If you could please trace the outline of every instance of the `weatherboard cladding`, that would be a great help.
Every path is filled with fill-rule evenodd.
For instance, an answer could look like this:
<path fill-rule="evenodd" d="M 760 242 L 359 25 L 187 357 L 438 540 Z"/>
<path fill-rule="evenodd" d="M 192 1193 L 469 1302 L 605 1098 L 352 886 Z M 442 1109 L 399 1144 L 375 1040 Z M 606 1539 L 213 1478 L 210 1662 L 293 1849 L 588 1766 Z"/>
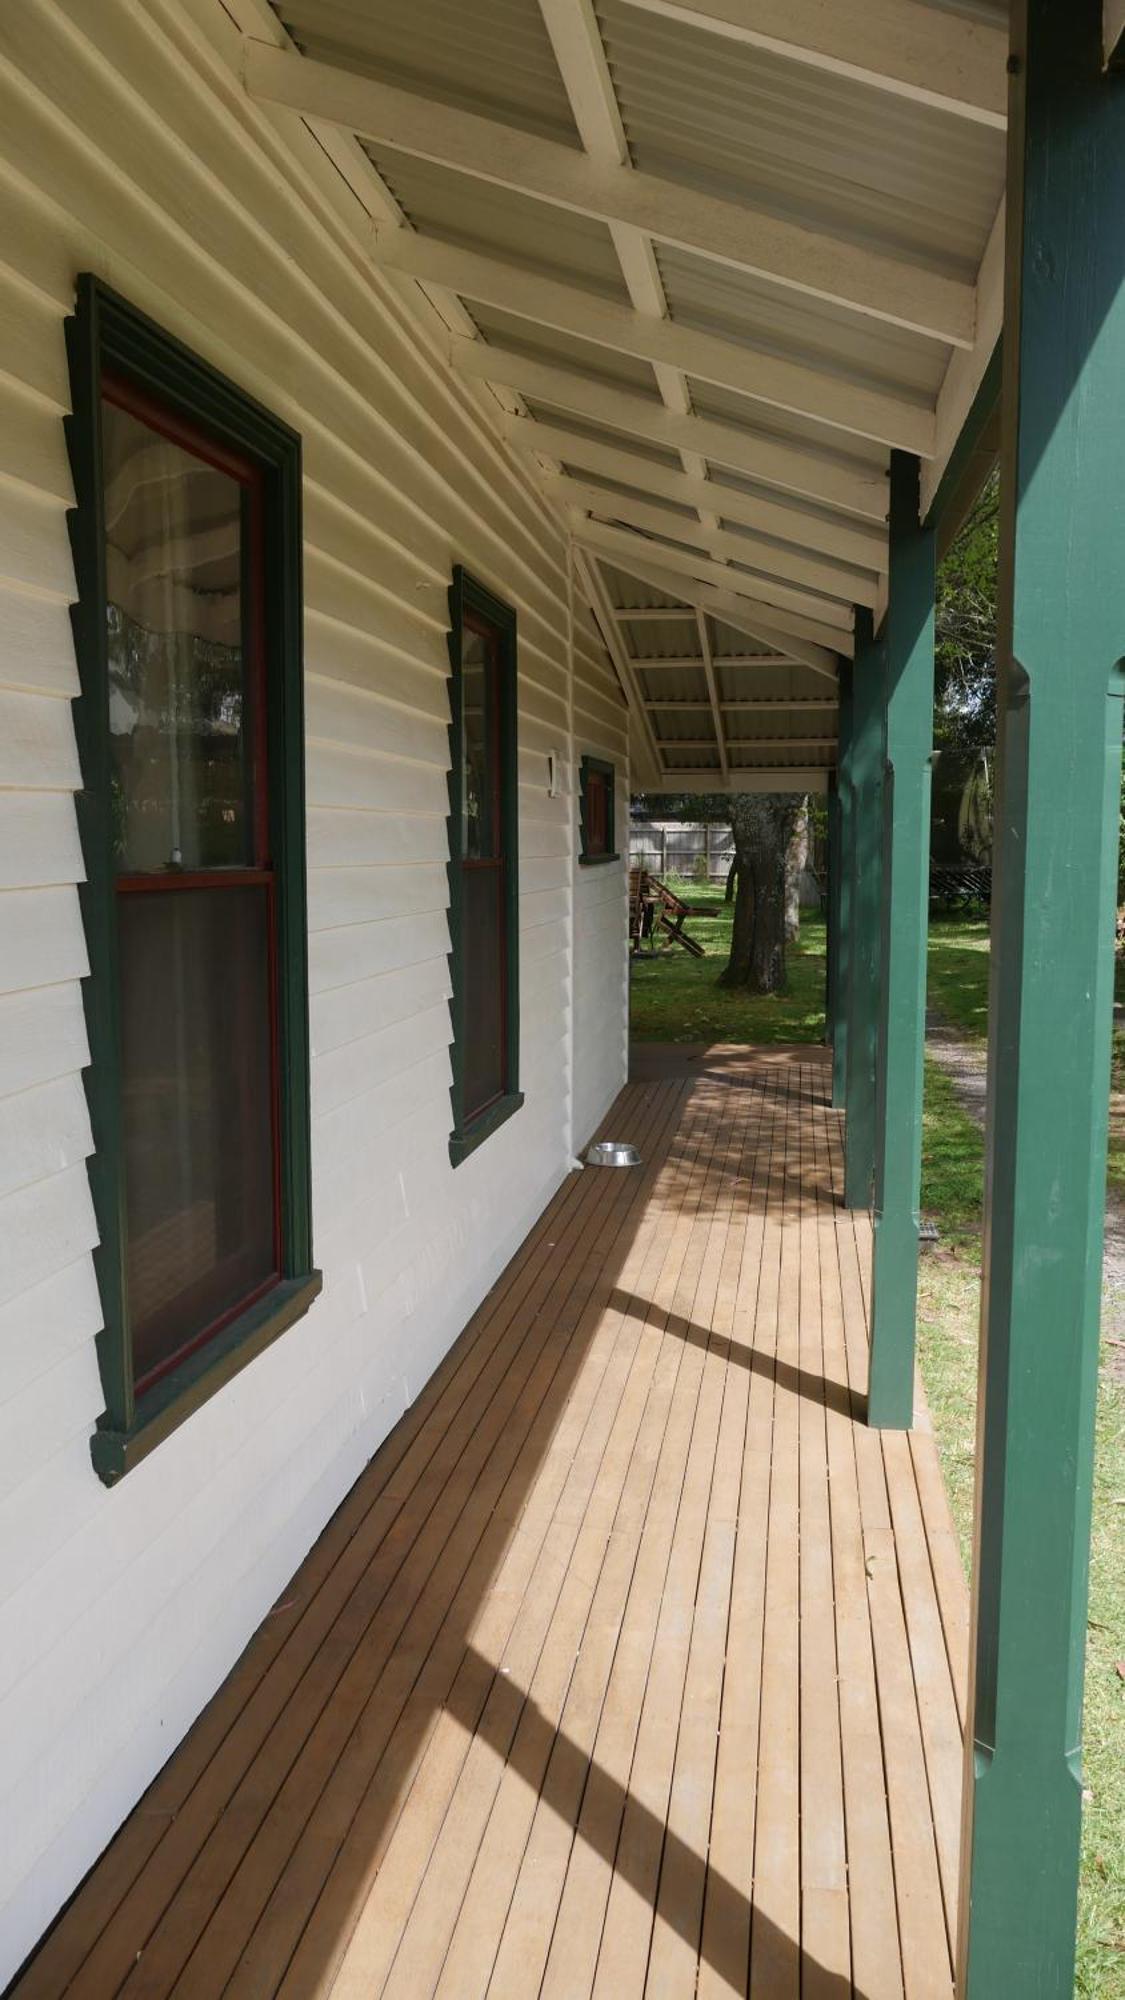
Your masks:
<path fill-rule="evenodd" d="M 6 373 L 0 379 L 0 1394 L 10 1446 L 0 1470 L 0 1807 L 7 1838 L 0 1916 L 0 1984 L 16 1966 L 201 1707 L 374 1448 L 449 1345 L 566 1168 L 570 1123 L 573 792 L 547 797 L 546 752 L 568 752 L 568 548 L 522 464 L 509 456 L 397 292 L 356 254 L 354 200 L 316 142 L 250 106 L 239 83 L 240 38 L 219 0 L 104 0 L 91 12 L 45 1 L 5 14 L 0 82 L 0 159 L 8 268 L 0 268 Z M 69 399 L 63 333 L 80 270 L 93 269 L 302 433 L 305 470 L 305 623 L 314 1245 L 326 1289 L 311 1313 L 109 1493 L 92 1472 L 88 1437 L 103 1403 L 93 1343 L 101 1317 L 93 1269 L 81 984 L 88 962 L 77 896 L 71 558 L 65 516 L 72 495 L 62 426 Z M 446 586 L 460 558 L 516 607 L 520 637 L 519 693 L 524 1110 L 454 1176 L 448 1163 L 449 1039 L 446 894 Z M 590 1005 L 577 1057 L 598 1062 L 584 1120 L 623 1080 L 623 1015 Z M 589 746 L 624 759 L 609 669 L 585 637 Z"/>

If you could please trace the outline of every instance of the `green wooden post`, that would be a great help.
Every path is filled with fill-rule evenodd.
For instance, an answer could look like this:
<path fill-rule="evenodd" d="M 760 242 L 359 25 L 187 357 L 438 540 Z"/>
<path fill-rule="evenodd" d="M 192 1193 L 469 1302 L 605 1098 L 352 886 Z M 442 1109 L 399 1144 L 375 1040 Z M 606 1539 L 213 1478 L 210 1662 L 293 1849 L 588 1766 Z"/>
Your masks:
<path fill-rule="evenodd" d="M 826 923 L 825 986 L 825 1044 L 831 1048 L 834 1044 L 837 1001 L 837 965 L 839 910 L 839 870 L 840 848 L 839 803 L 835 772 L 829 776 L 827 800 L 827 893 L 824 906 Z"/>
<path fill-rule="evenodd" d="M 852 663 L 841 659 L 839 673 L 838 759 L 836 781 L 837 821 L 834 978 L 832 1104 L 841 1109 L 846 1104 L 847 1042 L 851 984 L 851 882 L 854 811 L 852 768 Z"/>
<path fill-rule="evenodd" d="M 990 1027 L 990 1098 L 971 1706 L 966 1771 L 958 1989 L 963 2000 L 1068 2000 L 1072 1993 L 1081 1807 L 1081 1725 L 1106 1160 L 1125 591 L 1125 81 L 1101 69 L 1102 0 L 1020 0 L 1013 13 L 1003 420 L 998 779 Z"/>
<path fill-rule="evenodd" d="M 873 1426 L 906 1429 L 913 1423 L 915 1336 L 917 1300 L 934 678 L 935 538 L 933 528 L 920 525 L 918 460 L 896 451 L 891 460 L 890 566 L 885 655 L 885 719 L 886 737 L 879 1027 L 877 1051 L 875 1197 L 871 1348 L 868 1417 Z"/>
<path fill-rule="evenodd" d="M 857 608 L 852 698 L 852 821 L 850 887 L 849 999 L 846 1060 L 845 1205 L 864 1208 L 871 1203 L 874 1167 L 876 1046 L 879 990 L 882 851 L 882 793 L 884 750 L 883 642 L 874 638 L 870 611 Z"/>

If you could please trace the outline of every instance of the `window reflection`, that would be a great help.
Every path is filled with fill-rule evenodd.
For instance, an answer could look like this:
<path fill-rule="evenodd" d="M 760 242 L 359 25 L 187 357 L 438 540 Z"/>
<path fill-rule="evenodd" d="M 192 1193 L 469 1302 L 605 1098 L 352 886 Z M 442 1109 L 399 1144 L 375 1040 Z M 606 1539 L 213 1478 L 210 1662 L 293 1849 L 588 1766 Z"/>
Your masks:
<path fill-rule="evenodd" d="M 103 401 L 109 689 L 114 854 L 119 872 L 131 874 L 174 868 L 189 870 L 248 864 L 252 858 L 250 723 L 246 699 L 243 631 L 244 487 L 238 480 L 151 428 L 139 416 Z"/>
<path fill-rule="evenodd" d="M 495 689 L 488 642 L 483 634 L 467 629 L 464 635 L 462 657 L 462 718 L 463 770 L 462 853 L 465 860 L 490 859 L 496 852 L 495 803 L 496 792 Z"/>

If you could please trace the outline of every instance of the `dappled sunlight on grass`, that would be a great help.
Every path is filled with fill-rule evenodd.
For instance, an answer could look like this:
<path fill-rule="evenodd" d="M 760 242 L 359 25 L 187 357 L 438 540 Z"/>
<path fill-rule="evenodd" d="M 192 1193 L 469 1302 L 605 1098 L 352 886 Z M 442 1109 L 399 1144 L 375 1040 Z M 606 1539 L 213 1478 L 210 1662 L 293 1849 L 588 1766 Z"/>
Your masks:
<path fill-rule="evenodd" d="M 703 947 L 704 957 L 695 959 L 674 943 L 652 956 L 642 951 L 633 958 L 631 969 L 631 1032 L 636 1040 L 700 1043 L 719 1042 L 749 1044 L 822 1041 L 824 1033 L 825 926 L 822 918 L 805 917 L 800 942 L 788 955 L 788 992 L 767 997 L 721 987 L 717 983 L 729 956 L 732 908 L 724 903 L 722 888 L 673 881 L 668 884 L 700 913 L 687 918 L 684 930 Z"/>

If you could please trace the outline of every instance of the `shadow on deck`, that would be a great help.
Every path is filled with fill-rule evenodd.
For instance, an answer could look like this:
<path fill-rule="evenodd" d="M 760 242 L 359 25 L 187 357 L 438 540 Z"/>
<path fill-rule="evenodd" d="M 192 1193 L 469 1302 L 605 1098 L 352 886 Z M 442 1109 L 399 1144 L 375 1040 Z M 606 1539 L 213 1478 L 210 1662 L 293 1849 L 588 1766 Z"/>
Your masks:
<path fill-rule="evenodd" d="M 815 1052 L 763 1051 L 627 1087 L 604 1129 L 639 1145 L 640 1171 L 572 1174 L 423 1395 L 374 1459 L 207 1710 L 90 1875 L 16 1988 L 27 1996 L 396 1995 L 402 2000 L 657 1995 L 949 2000 L 968 1602 L 925 1411 L 912 1438 L 865 1429 L 867 1220 L 838 1206 L 840 1129 Z"/>

